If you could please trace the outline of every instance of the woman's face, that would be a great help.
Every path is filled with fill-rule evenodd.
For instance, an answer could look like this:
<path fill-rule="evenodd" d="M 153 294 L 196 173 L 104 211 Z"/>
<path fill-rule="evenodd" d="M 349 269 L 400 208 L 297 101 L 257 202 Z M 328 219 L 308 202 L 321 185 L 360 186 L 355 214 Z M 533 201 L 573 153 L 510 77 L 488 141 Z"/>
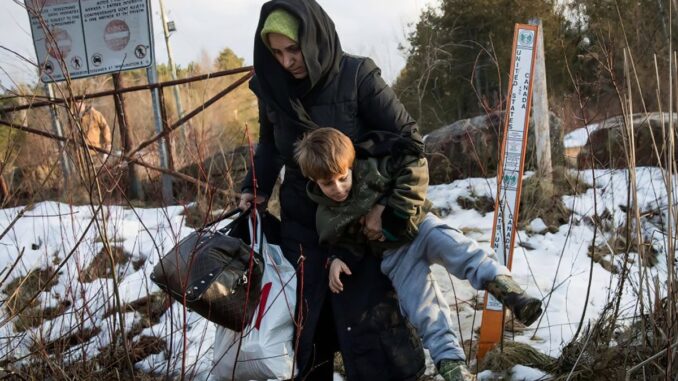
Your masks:
<path fill-rule="evenodd" d="M 277 33 L 269 33 L 268 36 L 269 46 L 276 60 L 296 79 L 306 79 L 307 73 L 301 49 L 296 42 L 281 34 Z"/>

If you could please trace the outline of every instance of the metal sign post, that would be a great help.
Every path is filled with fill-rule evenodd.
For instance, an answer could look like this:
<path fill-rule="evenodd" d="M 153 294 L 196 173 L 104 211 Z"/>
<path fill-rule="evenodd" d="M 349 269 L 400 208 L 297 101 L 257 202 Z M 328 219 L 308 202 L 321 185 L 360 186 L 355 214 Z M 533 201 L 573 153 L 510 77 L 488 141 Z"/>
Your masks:
<path fill-rule="evenodd" d="M 64 184 L 64 189 L 68 189 L 70 176 L 72 171 L 69 159 L 66 150 L 65 144 L 62 142 L 58 142 L 58 148 L 60 152 Z M 59 120 L 57 110 L 55 105 L 50 105 L 49 107 L 53 132 L 56 136 L 63 137 L 63 130 Z M 44 86 L 49 99 L 52 100 L 55 98 L 53 89 L 51 84 L 47 83 Z"/>
<path fill-rule="evenodd" d="M 151 89 L 151 97 L 153 110 L 155 131 L 159 134 L 164 133 L 164 124 L 161 109 L 159 92 L 164 90 L 155 87 Z M 165 173 L 161 174 L 161 191 L 163 202 L 167 205 L 174 205 L 172 177 Z M 167 142 L 168 137 L 163 137 L 158 140 L 158 150 L 160 163 L 160 167 L 166 169 L 169 167 L 169 154 Z M 146 71 L 148 83 L 153 84 L 158 83 L 157 69 L 154 63 L 147 67 Z M 152 32 L 152 24 L 150 24 L 151 31 L 150 42 L 151 46 L 155 46 Z M 153 49 L 149 54 L 154 55 Z M 149 15 L 150 13 L 150 3 L 149 5 Z"/>
<path fill-rule="evenodd" d="M 153 59 L 151 37 L 151 17 L 149 0 L 24 0 L 29 15 L 34 45 L 40 69 L 40 78 L 44 83 L 64 80 L 67 76 L 73 79 L 151 66 Z"/>
<path fill-rule="evenodd" d="M 538 30 L 538 26 L 515 24 L 509 90 L 509 98 L 505 115 L 503 141 L 497 178 L 497 193 L 493 232 L 493 248 L 500 262 L 511 269 L 512 259 L 518 217 L 529 120 L 532 96 L 532 87 Z M 504 307 L 494 296 L 486 294 L 478 347 L 478 358 L 480 359 L 502 339 L 503 333 Z"/>
<path fill-rule="evenodd" d="M 163 91 L 153 87 L 151 90 L 151 97 L 153 110 L 155 130 L 159 134 L 164 132 L 163 122 L 160 107 L 159 91 Z M 161 191 L 163 200 L 166 205 L 170 205 L 174 204 L 173 195 L 173 189 L 172 178 L 168 174 L 164 173 L 161 176 Z M 169 156 L 166 141 L 167 137 L 163 137 L 158 140 L 158 149 L 159 153 L 160 167 L 166 169 L 169 165 Z M 153 65 L 146 69 L 148 82 L 149 84 L 153 84 L 157 83 L 157 71 L 155 65 Z"/>

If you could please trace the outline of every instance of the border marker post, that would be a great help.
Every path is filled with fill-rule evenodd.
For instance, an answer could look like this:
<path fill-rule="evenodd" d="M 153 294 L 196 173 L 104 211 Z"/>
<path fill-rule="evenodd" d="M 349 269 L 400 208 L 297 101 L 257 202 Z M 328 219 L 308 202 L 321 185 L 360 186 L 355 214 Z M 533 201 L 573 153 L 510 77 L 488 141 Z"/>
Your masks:
<path fill-rule="evenodd" d="M 533 25 L 515 24 L 514 33 L 507 107 L 504 119 L 504 133 L 497 180 L 497 192 L 492 239 L 493 239 L 493 248 L 500 262 L 510 269 L 512 264 L 512 258 L 518 218 L 520 197 L 527 141 L 529 120 L 532 97 L 532 89 L 537 48 L 538 27 Z M 477 356 L 479 360 L 498 343 L 503 340 L 504 307 L 497 299 L 486 293 Z"/>

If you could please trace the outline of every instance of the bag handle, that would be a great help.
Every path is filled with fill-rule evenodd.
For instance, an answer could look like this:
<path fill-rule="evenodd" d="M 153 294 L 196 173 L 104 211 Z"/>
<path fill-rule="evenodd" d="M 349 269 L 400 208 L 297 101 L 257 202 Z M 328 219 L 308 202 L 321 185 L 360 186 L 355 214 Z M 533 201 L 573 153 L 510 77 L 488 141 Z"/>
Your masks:
<path fill-rule="evenodd" d="M 221 231 L 231 227 L 231 225 L 243 215 L 250 210 L 249 209 L 244 212 L 237 207 L 221 215 L 217 219 L 206 224 L 198 230 L 204 230 L 226 219 L 230 218 L 239 213 L 242 215 L 235 219 L 231 222 L 225 227 L 218 230 Z"/>
<path fill-rule="evenodd" d="M 254 207 L 254 208 L 247 209 L 249 213 L 253 213 L 254 218 L 249 218 L 248 223 L 250 242 L 252 243 L 253 249 L 256 253 L 261 253 L 261 248 L 264 243 L 265 237 L 263 236 L 261 218 L 261 214 L 258 208 Z M 253 226 L 253 220 L 256 221 L 256 226 Z"/>
<path fill-rule="evenodd" d="M 265 210 L 266 209 L 259 206 L 252 206 L 244 211 L 238 208 L 229 211 L 220 216 L 217 220 L 210 222 L 198 230 L 205 230 L 219 222 L 232 217 L 236 216 L 233 220 L 223 227 L 216 230 L 217 233 L 228 235 L 234 227 L 241 223 L 245 222 L 244 219 L 246 219 L 247 223 L 249 238 L 249 242 L 254 244 L 253 245 L 254 252 L 261 253 L 261 249 L 266 243 L 266 238 L 263 232 L 263 225 L 262 220 Z M 248 234 L 243 231 L 242 234 Z"/>

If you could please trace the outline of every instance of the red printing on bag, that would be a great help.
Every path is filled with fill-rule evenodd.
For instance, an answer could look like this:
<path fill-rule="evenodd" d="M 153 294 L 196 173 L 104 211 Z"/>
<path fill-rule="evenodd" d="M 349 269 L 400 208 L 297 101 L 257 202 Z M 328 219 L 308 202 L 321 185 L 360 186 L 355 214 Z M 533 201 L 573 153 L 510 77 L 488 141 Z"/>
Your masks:
<path fill-rule="evenodd" d="M 261 299 L 256 320 L 255 327 L 258 331 L 260 328 L 261 322 L 263 319 L 265 311 L 267 300 L 272 286 L 272 282 L 267 282 L 263 287 L 261 293 Z"/>

